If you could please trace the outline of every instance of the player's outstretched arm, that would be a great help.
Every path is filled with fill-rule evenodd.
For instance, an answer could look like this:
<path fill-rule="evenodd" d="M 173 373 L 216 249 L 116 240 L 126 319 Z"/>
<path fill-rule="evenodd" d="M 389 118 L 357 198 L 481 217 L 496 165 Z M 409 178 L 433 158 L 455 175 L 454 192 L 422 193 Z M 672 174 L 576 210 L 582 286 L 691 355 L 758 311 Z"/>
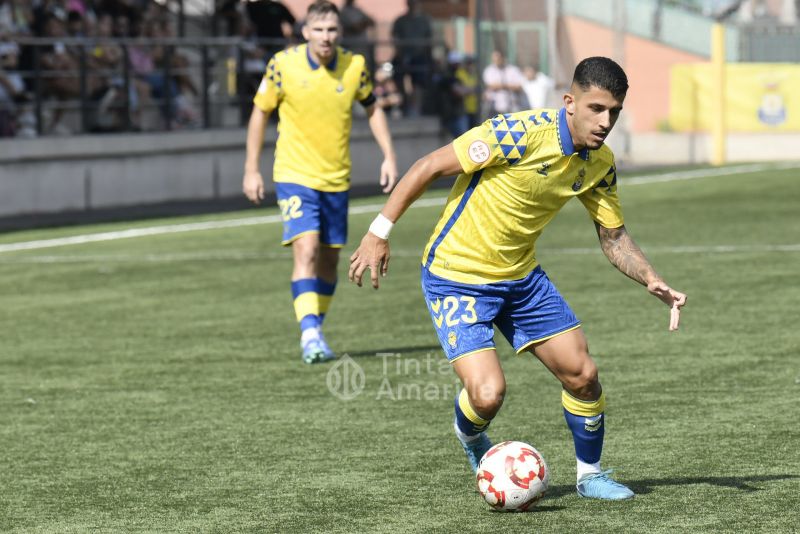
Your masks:
<path fill-rule="evenodd" d="M 381 166 L 380 173 L 380 184 L 383 188 L 384 193 L 390 192 L 394 186 L 397 180 L 398 173 L 396 161 L 396 157 L 393 146 L 391 135 L 385 113 L 383 109 L 374 104 L 366 109 L 369 125 L 375 139 L 382 151 L 384 156 L 384 160 Z"/>
<path fill-rule="evenodd" d="M 647 287 L 648 291 L 670 307 L 670 317 L 669 330 L 678 330 L 680 316 L 680 311 L 687 301 L 687 296 L 670 288 L 656 272 L 641 250 L 628 233 L 624 225 L 618 228 L 607 228 L 595 223 L 602 250 L 611 263 L 625 275 Z"/>
<path fill-rule="evenodd" d="M 360 287 L 365 270 L 370 269 L 372 286 L 377 290 L 379 286 L 379 272 L 382 277 L 387 275 L 390 256 L 388 236 L 392 226 L 416 199 L 420 197 L 432 181 L 441 176 L 454 175 L 464 171 L 457 158 L 453 145 L 449 144 L 427 155 L 415 162 L 399 182 L 387 201 L 384 207 L 363 238 L 359 246 L 350 258 L 349 280 Z"/>
<path fill-rule="evenodd" d="M 259 169 L 259 164 L 264 138 L 264 131 L 270 114 L 262 110 L 257 106 L 253 106 L 253 110 L 248 124 L 246 146 L 246 157 L 244 169 L 243 187 L 243 191 L 249 200 L 258 205 L 264 197 L 264 181 Z"/>

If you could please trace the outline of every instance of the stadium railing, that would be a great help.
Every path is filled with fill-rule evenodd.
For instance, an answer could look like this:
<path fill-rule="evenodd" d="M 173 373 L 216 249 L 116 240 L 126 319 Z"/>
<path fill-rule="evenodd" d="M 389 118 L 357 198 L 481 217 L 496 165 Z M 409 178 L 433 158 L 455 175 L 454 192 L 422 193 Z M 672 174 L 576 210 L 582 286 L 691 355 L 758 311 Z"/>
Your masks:
<path fill-rule="evenodd" d="M 715 21 L 713 16 L 703 13 L 698 2 L 693 10 L 690 2 L 676 2 L 671 6 L 662 0 L 625 0 L 626 31 L 633 35 L 660 42 L 674 48 L 707 57 L 711 55 L 711 28 Z M 773 18 L 766 17 L 745 23 L 733 20 L 726 20 L 726 54 L 728 62 L 800 62 L 800 28 L 796 25 L 782 25 Z M 596 0 L 562 0 L 561 7 L 563 13 L 611 27 L 615 26 L 613 9 L 597 9 Z"/>
<path fill-rule="evenodd" d="M 16 103 L 16 116 L 28 125 L 27 137 L 71 134 L 225 128 L 244 126 L 250 113 L 252 99 L 265 68 L 268 57 L 262 50 L 279 51 L 288 45 L 284 40 L 212 38 L 114 39 L 76 38 L 20 38 L 13 40 L 19 50 L 20 63 L 15 70 L 25 80 L 26 92 Z M 429 60 L 406 65 L 405 72 L 429 88 L 435 83 L 446 56 L 446 48 L 443 42 L 372 42 L 355 43 L 357 51 L 366 55 L 372 68 L 392 61 L 396 46 L 406 45 L 422 47 L 429 51 Z M 118 47 L 123 58 L 115 67 L 96 66 L 97 55 L 102 53 L 102 47 Z M 436 114 L 437 105 L 428 103 L 421 110 L 427 114 Z M 409 85 L 397 80 L 400 91 Z"/>

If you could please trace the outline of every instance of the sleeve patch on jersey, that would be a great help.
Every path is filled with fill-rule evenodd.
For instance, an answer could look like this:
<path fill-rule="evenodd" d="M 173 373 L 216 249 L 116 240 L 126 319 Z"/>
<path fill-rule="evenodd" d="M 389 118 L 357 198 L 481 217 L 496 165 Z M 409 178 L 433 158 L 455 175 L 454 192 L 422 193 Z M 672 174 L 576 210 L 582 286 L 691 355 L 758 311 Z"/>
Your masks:
<path fill-rule="evenodd" d="M 526 152 L 526 128 L 523 121 L 516 119 L 510 119 L 505 116 L 501 119 L 492 121 L 495 136 L 497 143 L 509 165 L 513 165 L 519 162 Z"/>
<path fill-rule="evenodd" d="M 468 146 L 468 157 L 475 163 L 480 164 L 486 162 L 490 156 L 490 149 L 487 143 L 481 140 L 475 140 Z"/>
<path fill-rule="evenodd" d="M 265 94 L 267 91 L 267 86 L 266 81 L 262 79 L 262 80 L 259 86 L 258 91 L 259 94 Z"/>

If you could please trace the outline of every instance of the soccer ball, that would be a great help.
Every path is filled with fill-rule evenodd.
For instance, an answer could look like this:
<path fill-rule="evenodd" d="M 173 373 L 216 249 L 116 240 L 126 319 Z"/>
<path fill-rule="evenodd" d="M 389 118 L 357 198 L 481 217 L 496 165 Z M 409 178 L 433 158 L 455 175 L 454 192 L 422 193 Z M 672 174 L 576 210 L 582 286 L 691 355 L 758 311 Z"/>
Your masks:
<path fill-rule="evenodd" d="M 542 498 L 548 486 L 549 478 L 549 471 L 541 454 L 531 445 L 516 441 L 505 441 L 495 445 L 486 452 L 480 462 L 476 477 L 478 489 L 488 504 L 497 510 L 508 511 L 526 511 Z"/>

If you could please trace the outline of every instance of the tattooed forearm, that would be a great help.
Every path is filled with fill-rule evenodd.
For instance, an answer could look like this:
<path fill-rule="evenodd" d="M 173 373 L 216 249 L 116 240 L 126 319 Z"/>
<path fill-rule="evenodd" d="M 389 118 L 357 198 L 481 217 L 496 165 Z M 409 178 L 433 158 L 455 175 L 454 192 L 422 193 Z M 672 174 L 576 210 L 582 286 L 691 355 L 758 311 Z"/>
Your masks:
<path fill-rule="evenodd" d="M 612 264 L 623 273 L 632 279 L 642 284 L 646 285 L 659 277 L 643 253 L 630 236 L 624 226 L 617 228 L 606 228 L 596 224 L 598 235 L 603 252 Z"/>

